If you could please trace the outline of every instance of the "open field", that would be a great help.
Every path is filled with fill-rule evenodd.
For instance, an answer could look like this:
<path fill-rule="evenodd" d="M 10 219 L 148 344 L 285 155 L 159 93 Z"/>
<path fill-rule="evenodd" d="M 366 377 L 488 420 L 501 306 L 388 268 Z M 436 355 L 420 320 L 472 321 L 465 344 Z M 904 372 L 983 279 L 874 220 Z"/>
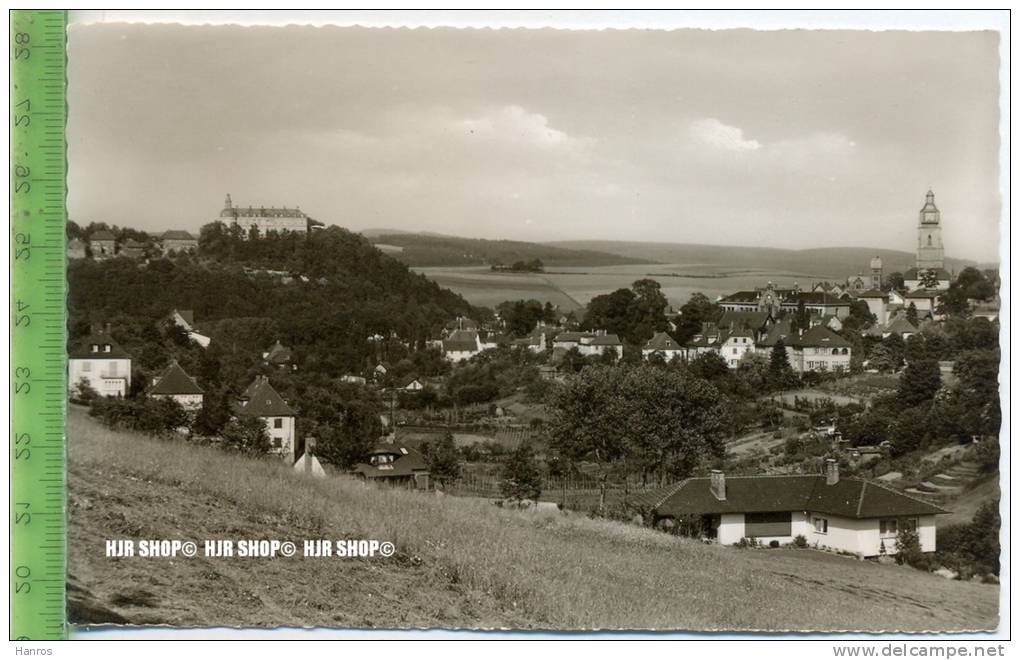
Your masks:
<path fill-rule="evenodd" d="M 210 448 L 107 430 L 74 409 L 68 417 L 70 513 L 69 606 L 72 622 L 186 625 L 380 627 L 504 627 L 546 629 L 966 630 L 996 627 L 998 586 L 950 581 L 907 568 L 856 561 L 809 551 L 741 550 L 695 543 L 636 526 L 560 514 L 509 511 L 478 500 L 372 488 L 346 479 L 313 480 L 297 476 L 276 461 L 246 459 Z M 264 559 L 109 559 L 104 556 L 104 540 L 121 539 L 281 539 L 373 539 L 393 541 L 398 553 L 387 559 L 290 558 Z"/>
<path fill-rule="evenodd" d="M 685 303 L 693 292 L 701 292 L 713 299 L 740 290 L 751 290 L 771 281 L 781 286 L 792 286 L 795 282 L 806 289 L 812 282 L 831 279 L 820 273 L 798 272 L 783 269 L 733 268 L 718 264 L 675 263 L 671 264 L 640 264 L 594 267 L 568 267 L 550 268 L 546 273 L 495 273 L 485 267 L 435 267 L 414 269 L 440 284 L 460 294 L 473 304 L 491 306 L 507 300 L 532 298 L 560 306 L 564 312 L 586 305 L 593 297 L 621 288 L 628 288 L 636 280 L 649 278 L 659 282 L 671 305 L 677 308 Z"/>

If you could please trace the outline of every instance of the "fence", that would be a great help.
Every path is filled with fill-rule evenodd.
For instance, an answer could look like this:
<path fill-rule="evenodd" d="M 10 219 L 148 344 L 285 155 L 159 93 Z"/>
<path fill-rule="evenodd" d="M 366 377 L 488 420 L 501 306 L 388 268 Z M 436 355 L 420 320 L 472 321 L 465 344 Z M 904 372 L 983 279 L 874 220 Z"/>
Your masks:
<path fill-rule="evenodd" d="M 585 511 L 597 508 L 601 492 L 601 481 L 595 477 L 579 476 L 562 479 L 548 479 L 543 481 L 541 494 L 539 500 L 560 503 L 566 508 Z M 454 483 L 443 488 L 448 494 L 491 498 L 502 498 L 502 493 L 500 488 L 501 478 L 489 475 L 469 474 L 464 475 Z M 659 488 L 658 484 L 643 484 L 637 481 L 619 482 L 610 481 L 607 485 L 607 500 L 610 504 L 619 503 L 630 496 Z"/>

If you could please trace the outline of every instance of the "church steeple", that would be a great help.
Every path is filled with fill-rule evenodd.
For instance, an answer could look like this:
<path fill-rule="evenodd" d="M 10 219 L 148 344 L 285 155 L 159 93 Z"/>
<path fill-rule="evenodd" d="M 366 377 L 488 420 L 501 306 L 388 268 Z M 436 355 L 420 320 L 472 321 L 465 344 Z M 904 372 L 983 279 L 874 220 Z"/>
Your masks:
<path fill-rule="evenodd" d="M 941 235 L 940 212 L 935 204 L 933 192 L 929 189 L 926 195 L 926 201 L 919 214 L 917 256 L 916 266 L 918 270 L 927 269 L 927 270 L 940 269 L 944 268 L 944 253 Z"/>

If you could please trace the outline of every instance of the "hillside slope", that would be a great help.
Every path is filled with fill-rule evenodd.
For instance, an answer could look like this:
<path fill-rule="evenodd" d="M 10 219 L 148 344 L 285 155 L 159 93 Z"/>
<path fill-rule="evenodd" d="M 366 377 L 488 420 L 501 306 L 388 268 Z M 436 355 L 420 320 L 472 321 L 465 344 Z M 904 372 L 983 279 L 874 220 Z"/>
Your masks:
<path fill-rule="evenodd" d="M 425 234 L 397 233 L 386 235 L 375 235 L 370 239 L 376 244 L 400 248 L 399 252 L 392 250 L 391 255 L 412 267 L 493 265 L 500 264 L 509 265 L 519 261 L 541 260 L 547 267 L 587 266 L 591 267 L 649 263 L 653 261 L 642 257 L 634 258 L 597 250 L 565 248 L 543 244 L 518 241 L 477 239 Z"/>
<path fill-rule="evenodd" d="M 548 629 L 693 629 L 928 630 L 985 629 L 997 625 L 997 586 L 954 582 L 906 568 L 878 565 L 806 550 L 739 550 L 690 542 L 639 527 L 554 513 L 539 514 L 501 509 L 483 500 L 374 489 L 345 479 L 305 480 L 275 461 L 245 459 L 210 448 L 109 431 L 75 408 L 69 416 L 69 617 L 78 624 L 111 622 L 200 626 L 493 627 Z M 278 558 L 109 559 L 104 556 L 105 539 L 271 539 L 295 541 L 344 538 L 390 540 L 398 550 L 390 559 Z"/>
<path fill-rule="evenodd" d="M 797 250 L 757 247 L 618 241 L 578 240 L 554 242 L 548 245 L 571 249 L 605 251 L 635 259 L 647 259 L 661 263 L 710 264 L 734 268 L 787 270 L 823 277 L 843 279 L 852 274 L 868 274 L 870 261 L 875 255 L 882 258 L 885 272 L 903 271 L 914 266 L 915 256 L 911 253 L 886 249 L 861 247 L 839 248 L 820 248 Z M 973 262 L 958 259 L 946 258 L 946 268 L 957 271 Z"/>

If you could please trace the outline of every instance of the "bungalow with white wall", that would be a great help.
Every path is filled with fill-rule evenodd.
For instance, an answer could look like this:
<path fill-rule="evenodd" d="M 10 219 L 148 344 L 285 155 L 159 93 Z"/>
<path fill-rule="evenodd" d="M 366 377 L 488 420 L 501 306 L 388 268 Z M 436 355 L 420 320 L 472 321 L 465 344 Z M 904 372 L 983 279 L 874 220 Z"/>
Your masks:
<path fill-rule="evenodd" d="M 169 368 L 158 378 L 149 390 L 149 395 L 154 398 L 170 399 L 176 401 L 185 411 L 194 412 L 202 409 L 204 393 L 193 378 L 186 373 L 177 362 L 173 361 Z"/>
<path fill-rule="evenodd" d="M 622 357 L 623 343 L 616 334 L 608 333 L 604 330 L 596 330 L 592 332 L 564 332 L 557 335 L 553 341 L 553 347 L 566 350 L 577 348 L 580 353 L 585 356 L 598 355 L 603 355 L 611 351 L 618 357 Z"/>
<path fill-rule="evenodd" d="M 949 513 L 934 505 L 869 481 L 853 478 L 841 478 L 835 461 L 829 460 L 825 475 L 773 475 L 728 477 L 716 470 L 707 478 L 690 478 L 668 488 L 641 496 L 634 501 L 635 506 L 649 513 L 654 524 L 667 519 L 676 523 L 697 520 L 705 536 L 725 545 L 737 543 L 743 538 L 754 538 L 764 545 L 776 540 L 781 544 L 792 543 L 797 536 L 803 536 L 810 546 L 871 557 L 897 554 L 897 533 L 904 528 L 917 530 L 922 552 L 933 552 L 936 548 L 935 515 Z"/>
<path fill-rule="evenodd" d="M 270 452 L 286 458 L 292 463 L 295 461 L 296 413 L 271 385 L 268 377 L 259 375 L 252 382 L 239 399 L 234 408 L 235 415 L 239 417 L 259 418 L 265 426 L 271 445 Z"/>
<path fill-rule="evenodd" d="M 72 393 L 80 394 L 80 385 L 84 382 L 94 391 L 102 396 L 127 396 L 131 383 L 131 356 L 115 341 L 107 328 L 94 327 L 91 334 L 79 340 L 68 353 L 68 384 Z"/>

